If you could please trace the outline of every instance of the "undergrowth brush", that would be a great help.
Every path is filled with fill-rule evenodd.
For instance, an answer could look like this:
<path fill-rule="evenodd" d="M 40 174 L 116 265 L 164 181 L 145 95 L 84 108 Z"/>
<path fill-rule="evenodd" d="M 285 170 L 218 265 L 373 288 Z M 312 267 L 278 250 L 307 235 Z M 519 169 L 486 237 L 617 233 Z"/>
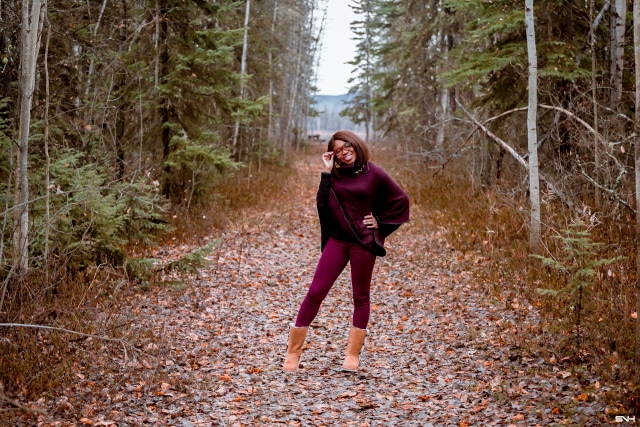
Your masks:
<path fill-rule="evenodd" d="M 136 322 L 135 308 L 126 303 L 133 293 L 149 291 L 156 284 L 161 285 L 157 265 L 144 260 L 153 260 L 159 247 L 184 245 L 197 248 L 183 256 L 188 260 L 202 258 L 201 252 L 213 244 L 210 240 L 241 221 L 248 212 L 257 208 L 268 209 L 275 201 L 273 195 L 282 189 L 285 181 L 295 174 L 295 170 L 276 161 L 268 163 L 248 164 L 234 175 L 219 181 L 202 201 L 188 209 L 178 206 L 164 219 L 170 226 L 153 246 L 140 243 L 123 248 L 129 259 L 123 265 L 95 264 L 81 269 L 69 269 L 61 258 L 47 269 L 33 271 L 20 283 L 10 283 L 0 314 L 0 323 L 8 325 L 0 327 L 0 401 L 7 402 L 27 401 L 49 393 L 58 387 L 72 382 L 78 365 L 89 363 L 99 350 L 120 352 L 123 342 L 135 348 L 140 348 L 151 339 L 160 343 L 163 337 L 153 337 L 154 331 L 131 331 Z M 0 412 L 0 424 L 9 419 L 15 412 L 26 409 L 12 403 Z M 179 265 L 181 260 L 163 260 L 168 266 Z M 113 342 L 100 338 L 120 340 Z"/>
<path fill-rule="evenodd" d="M 275 195 L 282 190 L 284 184 L 292 175 L 296 173 L 295 169 L 284 165 L 277 161 L 263 162 L 259 164 L 249 163 L 234 175 L 221 180 L 215 185 L 201 203 L 187 211 L 181 208 L 177 208 L 171 220 L 175 230 L 173 234 L 167 237 L 181 241 L 188 241 L 193 238 L 197 239 L 206 235 L 206 230 L 225 229 L 241 222 L 243 217 L 256 208 L 263 210 L 269 209 L 276 201 Z"/>
<path fill-rule="evenodd" d="M 612 389 L 607 396 L 611 404 L 634 406 L 632 390 L 635 322 L 633 318 L 635 309 L 635 258 L 634 225 L 630 215 L 626 223 L 602 213 L 598 219 L 587 211 L 581 218 L 567 211 L 557 201 L 544 203 L 542 213 L 544 256 L 555 260 L 564 257 L 562 240 L 557 238 L 573 223 L 587 221 L 590 239 L 601 248 L 591 261 L 614 260 L 599 267 L 594 273 L 592 286 L 585 288 L 580 306 L 574 294 L 544 295 L 538 292 L 539 288 L 559 290 L 566 287 L 571 278 L 530 255 L 528 244 L 528 198 L 513 191 L 519 183 L 498 183 L 488 189 L 473 184 L 466 173 L 452 166 L 447 169 L 429 168 L 422 163 L 400 168 L 400 182 L 410 195 L 414 205 L 420 209 L 422 218 L 411 218 L 445 230 L 450 244 L 463 254 L 461 260 L 474 275 L 474 280 L 483 285 L 489 297 L 514 313 L 519 322 L 510 342 L 520 351 L 544 358 L 549 363 L 567 367 L 587 367 Z M 531 322 L 531 316 L 539 316 L 542 322 Z"/>
<path fill-rule="evenodd" d="M 618 221 L 602 216 L 598 222 L 590 222 L 590 239 L 604 244 L 597 256 L 603 259 L 626 258 L 598 268 L 593 285 L 586 289 L 581 309 L 580 340 L 576 340 L 576 301 L 569 297 L 560 298 L 540 294 L 537 289 L 561 289 L 567 285 L 567 276 L 531 257 L 528 248 L 528 199 L 511 189 L 518 186 L 513 183 L 497 184 L 489 188 L 481 188 L 452 166 L 447 169 L 428 168 L 394 152 L 385 152 L 374 147 L 374 160 L 384 166 L 409 194 L 413 204 L 412 221 L 422 227 L 436 227 L 445 231 L 447 242 L 463 255 L 459 259 L 475 275 L 474 280 L 485 288 L 487 297 L 515 313 L 518 323 L 506 339 L 517 351 L 539 357 L 564 369 L 576 368 L 593 370 L 613 390 L 608 398 L 613 404 L 620 403 L 631 390 L 633 367 L 634 322 L 631 317 L 635 304 L 635 277 L 633 224 Z M 153 263 L 143 263 L 147 276 L 126 266 L 94 265 L 79 271 L 69 271 L 60 260 L 46 271 L 34 271 L 23 283 L 11 285 L 0 314 L 0 323 L 51 326 L 60 329 L 41 329 L 33 327 L 2 327 L 0 334 L 0 399 L 30 400 L 72 380 L 77 365 L 91 359 L 93 353 L 106 346 L 119 352 L 120 343 L 101 341 L 99 337 L 121 338 L 136 348 L 151 340 L 162 342 L 152 331 L 129 333 L 136 320 L 135 309 L 126 304 L 128 294 L 147 291 L 151 286 L 131 286 L 142 281 L 154 285 Z M 234 175 L 218 182 L 207 197 L 189 209 L 178 207 L 165 219 L 171 226 L 155 246 L 136 245 L 124 249 L 131 259 L 149 259 L 158 248 L 184 244 L 190 247 L 203 248 L 224 232 L 243 223 L 252 212 L 271 208 L 288 180 L 295 179 L 297 169 L 275 162 L 246 165 Z M 556 237 L 572 222 L 562 206 L 549 202 L 543 206 L 544 256 L 559 259 L 562 255 L 562 246 Z M 11 412 L 2 412 L 0 423 Z M 541 322 L 529 321 L 539 315 Z M 188 256 L 200 254 L 198 248 Z M 61 329 L 76 331 L 79 335 Z"/>
<path fill-rule="evenodd" d="M 48 272 L 34 271 L 20 283 L 12 283 L 0 317 L 0 323 L 9 324 L 0 330 L 0 398 L 6 400 L 5 393 L 30 399 L 45 390 L 51 390 L 60 384 L 71 379 L 75 372 L 74 365 L 82 355 L 78 343 L 90 336 L 108 336 L 116 339 L 122 336 L 122 331 L 132 320 L 128 311 L 122 304 L 120 297 L 129 285 L 122 269 L 105 265 L 96 265 L 77 272 L 61 274 L 64 269 L 60 265 Z"/>

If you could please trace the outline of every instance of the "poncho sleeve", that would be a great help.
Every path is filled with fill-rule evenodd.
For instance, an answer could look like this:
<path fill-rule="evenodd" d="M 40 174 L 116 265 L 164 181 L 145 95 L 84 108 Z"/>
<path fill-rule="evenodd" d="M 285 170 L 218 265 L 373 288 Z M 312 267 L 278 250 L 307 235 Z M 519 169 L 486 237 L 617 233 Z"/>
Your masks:
<path fill-rule="evenodd" d="M 317 207 L 321 228 L 321 251 L 323 250 L 329 238 L 329 234 L 327 228 L 327 223 L 330 219 L 331 212 L 328 206 L 328 200 L 331 187 L 330 180 L 331 174 L 322 171 L 320 184 L 317 192 L 316 199 Z"/>
<path fill-rule="evenodd" d="M 378 223 L 378 232 L 382 237 L 386 237 L 398 229 L 400 225 L 409 221 L 409 198 L 405 192 L 382 168 L 376 167 L 376 173 L 378 176 L 377 183 L 376 196 L 372 212 Z"/>

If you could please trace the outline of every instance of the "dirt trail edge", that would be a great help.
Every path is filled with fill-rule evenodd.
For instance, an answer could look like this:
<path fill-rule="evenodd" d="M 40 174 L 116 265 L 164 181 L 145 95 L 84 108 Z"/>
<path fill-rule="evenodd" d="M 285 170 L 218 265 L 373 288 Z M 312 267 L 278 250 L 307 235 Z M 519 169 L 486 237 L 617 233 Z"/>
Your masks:
<path fill-rule="evenodd" d="M 359 373 L 340 372 L 352 309 L 348 271 L 341 276 L 323 306 L 308 335 L 300 372 L 284 374 L 281 370 L 289 326 L 309 284 L 319 255 L 319 233 L 314 200 L 320 171 L 313 159 L 298 162 L 299 177 L 284 185 L 277 211 L 247 213 L 247 219 L 239 228 L 227 230 L 215 252 L 210 257 L 211 264 L 192 284 L 161 287 L 135 296 L 130 307 L 136 318 L 129 337 L 138 341 L 141 352 L 125 351 L 116 345 L 92 345 L 92 365 L 78 368 L 77 381 L 53 399 L 34 402 L 48 410 L 50 417 L 39 417 L 38 426 L 92 425 L 97 426 L 458 426 L 597 426 L 615 424 L 600 397 L 607 391 L 589 373 L 519 351 L 512 338 L 516 329 L 515 314 L 528 319 L 532 330 L 536 329 L 535 309 L 513 300 L 510 311 L 490 297 L 459 264 L 459 254 L 449 248 L 439 229 L 424 230 L 408 223 L 388 240 L 388 256 L 378 259 L 374 275 L 372 316 Z"/>

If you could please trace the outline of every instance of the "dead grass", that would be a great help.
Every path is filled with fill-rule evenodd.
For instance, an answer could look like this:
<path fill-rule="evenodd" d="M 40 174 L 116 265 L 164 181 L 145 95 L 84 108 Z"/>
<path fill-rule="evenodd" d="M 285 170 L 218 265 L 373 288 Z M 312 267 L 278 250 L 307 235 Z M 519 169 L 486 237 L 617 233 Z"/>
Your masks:
<path fill-rule="evenodd" d="M 525 324 L 527 313 L 523 311 L 518 331 L 529 331 L 517 334 L 518 345 L 527 351 L 546 358 L 592 369 L 615 391 L 610 397 L 615 403 L 625 402 L 632 405 L 625 395 L 630 396 L 632 390 L 634 342 L 634 322 L 630 315 L 635 311 L 635 263 L 632 220 L 625 223 L 616 218 L 601 218 L 601 222 L 593 229 L 591 237 L 593 241 L 606 243 L 600 255 L 601 259 L 625 256 L 625 260 L 605 266 L 598 273 L 594 285 L 585 291 L 579 331 L 577 327 L 576 298 L 539 295 L 537 288 L 557 289 L 565 285 L 567 277 L 549 268 L 530 256 L 528 245 L 528 200 L 517 197 L 511 189 L 517 188 L 518 183 L 504 183 L 482 191 L 474 187 L 466 177 L 465 171 L 454 166 L 438 172 L 425 166 L 412 165 L 403 170 L 399 179 L 407 190 L 421 215 L 413 218 L 439 228 L 447 230 L 448 240 L 459 252 L 476 254 L 465 258 L 477 281 L 485 285 L 487 291 L 498 301 L 517 313 L 522 304 L 533 307 L 542 318 L 542 330 L 533 330 Z M 558 204 L 546 204 L 543 211 L 545 256 L 557 257 L 561 255 L 561 245 L 551 236 L 566 228 L 571 216 Z"/>
<path fill-rule="evenodd" d="M 119 336 L 121 327 L 126 321 L 126 310 L 118 305 L 118 297 L 125 288 L 124 275 L 113 267 L 96 266 L 73 274 L 66 274 L 46 275 L 41 271 L 34 271 L 29 278 L 21 283 L 13 283 L 8 291 L 0 319 L 0 323 L 53 326 L 85 334 Z M 78 355 L 77 342 L 83 338 L 76 334 L 35 328 L 11 327 L 0 329 L 0 382 L 7 393 L 27 398 L 32 397 L 46 390 L 51 390 L 73 376 L 73 367 Z M 57 268 L 60 274 L 64 269 Z"/>
<path fill-rule="evenodd" d="M 538 295 L 535 289 L 560 287 L 567 279 L 554 271 L 541 267 L 541 263 L 529 256 L 526 206 L 528 202 L 507 191 L 515 185 L 507 184 L 482 191 L 472 185 L 463 173 L 453 167 L 440 172 L 397 155 L 374 150 L 374 160 L 384 166 L 409 193 L 414 206 L 412 220 L 425 227 L 438 227 L 446 232 L 448 242 L 463 254 L 474 254 L 465 258 L 476 278 L 498 302 L 516 311 L 514 300 L 535 308 L 544 321 L 541 329 L 531 329 L 523 310 L 518 331 L 514 338 L 523 350 L 547 358 L 591 367 L 605 381 L 620 388 L 620 392 L 610 395 L 614 401 L 631 388 L 633 352 L 633 322 L 629 315 L 634 311 L 635 271 L 632 240 L 627 236 L 632 225 L 604 219 L 595 231 L 592 239 L 608 243 L 602 256 L 625 255 L 629 260 L 609 266 L 599 273 L 596 285 L 589 290 L 581 325 L 582 340 L 579 346 L 575 339 L 575 317 L 573 301 Z M 101 266 L 73 275 L 45 278 L 41 271 L 30 278 L 29 283 L 46 285 L 25 285 L 11 290 L 12 298 L 3 308 L 0 322 L 31 323 L 53 325 L 98 335 L 121 336 L 136 316 L 118 302 L 123 293 L 131 291 L 126 273 L 122 270 Z M 75 363 L 87 356 L 89 350 L 77 344 L 79 337 L 33 329 L 3 328 L 0 332 L 0 382 L 7 394 L 29 399 L 72 378 Z M 233 177 L 220 182 L 211 192 L 209 199 L 189 212 L 177 210 L 173 217 L 174 232 L 165 239 L 200 244 L 204 236 L 225 230 L 254 209 L 268 209 L 274 202 L 273 194 L 281 190 L 285 181 L 295 177 L 296 169 L 272 163 L 247 167 Z M 566 226 L 566 213 L 558 206 L 550 205 L 543 214 L 548 255 L 557 255 L 559 249 L 550 235 Z M 141 342 L 153 337 L 142 334 L 135 338 Z"/>
<path fill-rule="evenodd" d="M 246 215 L 248 211 L 256 208 L 267 209 L 274 203 L 273 195 L 282 189 L 284 182 L 296 173 L 295 169 L 276 162 L 258 164 L 252 163 L 241 169 L 233 176 L 222 180 L 211 190 L 206 200 L 188 212 L 181 210 L 174 212 L 172 222 L 176 230 L 168 238 L 176 238 L 181 241 L 188 241 L 206 236 L 206 230 L 223 230 L 239 222 L 239 218 Z"/>
<path fill-rule="evenodd" d="M 154 337 L 155 331 L 138 331 L 130 336 L 131 325 L 135 324 L 135 308 L 123 305 L 125 295 L 142 290 L 133 286 L 126 269 L 101 265 L 88 268 L 81 272 L 68 273 L 59 261 L 46 275 L 43 271 L 34 272 L 24 283 L 13 284 L 0 314 L 0 323 L 35 324 L 53 326 L 89 334 L 114 338 L 125 338 L 131 345 L 141 347 L 150 340 L 162 343 L 162 336 Z M 77 366 L 93 359 L 92 353 L 105 346 L 116 352 L 121 351 L 120 344 L 96 341 L 87 347 L 87 338 L 77 335 L 31 328 L 1 327 L 0 332 L 0 398 L 16 396 L 22 401 L 29 400 L 72 381 Z M 206 236 L 224 231 L 253 209 L 268 209 L 273 202 L 273 194 L 281 189 L 284 182 L 295 173 L 294 169 L 274 162 L 259 165 L 253 164 L 243 169 L 236 175 L 222 181 L 212 190 L 208 199 L 190 211 L 175 210 L 170 221 L 175 228 L 161 239 L 168 241 L 199 245 Z M 137 256 L 143 256 L 154 248 L 135 247 Z M 13 409 L 1 412 L 11 413 Z"/>

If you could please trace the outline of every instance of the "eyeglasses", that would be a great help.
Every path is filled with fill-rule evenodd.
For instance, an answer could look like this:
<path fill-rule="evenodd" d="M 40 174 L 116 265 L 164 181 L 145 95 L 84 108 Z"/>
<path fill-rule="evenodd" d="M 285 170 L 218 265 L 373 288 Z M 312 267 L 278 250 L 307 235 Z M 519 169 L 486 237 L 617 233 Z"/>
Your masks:
<path fill-rule="evenodd" d="M 344 145 L 338 148 L 334 148 L 333 153 L 336 155 L 340 155 L 347 149 L 351 149 L 354 143 L 347 141 Z"/>

